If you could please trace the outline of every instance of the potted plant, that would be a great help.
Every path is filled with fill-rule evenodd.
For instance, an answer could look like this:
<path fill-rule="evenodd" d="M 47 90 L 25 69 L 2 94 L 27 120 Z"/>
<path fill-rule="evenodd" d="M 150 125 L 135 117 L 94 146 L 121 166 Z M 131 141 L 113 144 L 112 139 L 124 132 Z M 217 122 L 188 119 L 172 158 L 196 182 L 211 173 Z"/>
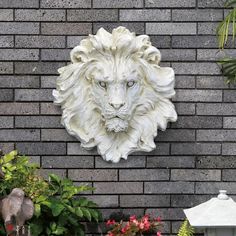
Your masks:
<path fill-rule="evenodd" d="M 149 214 L 142 217 L 143 218 L 138 218 L 134 215 L 129 218 L 129 221 L 126 222 L 122 220 L 119 222 L 117 222 L 113 219 L 109 219 L 106 224 L 110 228 L 106 236 L 140 236 L 148 234 L 153 233 L 155 232 L 157 236 L 161 236 L 161 234 L 160 230 L 162 225 L 160 216 L 154 219 L 155 218 L 150 218 Z"/>
<path fill-rule="evenodd" d="M 17 151 L 13 151 L 1 157 L 0 162 L 3 177 L 0 183 L 0 195 L 3 199 L 10 194 L 14 188 L 23 190 L 25 196 L 33 201 L 34 211 L 33 217 L 26 223 L 27 228 L 30 227 L 30 230 L 33 236 L 51 236 L 55 235 L 74 236 L 80 236 L 85 235 L 84 221 L 94 221 L 98 222 L 101 218 L 101 214 L 97 208 L 97 205 L 93 202 L 84 197 L 79 197 L 76 195 L 84 191 L 92 190 L 92 188 L 86 185 L 76 186 L 73 183 L 70 179 L 62 179 L 56 175 L 51 174 L 48 179 L 42 178 L 39 173 L 39 168 L 37 164 L 31 164 L 28 157 L 18 155 Z M 4 227 L 5 222 L 1 221 L 0 235 L 6 235 Z"/>

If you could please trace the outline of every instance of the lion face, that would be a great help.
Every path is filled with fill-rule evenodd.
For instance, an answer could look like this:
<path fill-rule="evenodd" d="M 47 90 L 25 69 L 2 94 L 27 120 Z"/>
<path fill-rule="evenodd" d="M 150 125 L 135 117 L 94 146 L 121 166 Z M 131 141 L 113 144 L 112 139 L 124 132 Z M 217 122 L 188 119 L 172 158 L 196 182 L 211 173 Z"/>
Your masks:
<path fill-rule="evenodd" d="M 144 35 L 137 36 L 133 33 L 123 27 L 118 27 L 110 33 L 102 28 L 98 31 L 96 35 L 91 35 L 86 39 L 82 40 L 79 46 L 75 47 L 71 52 L 71 64 L 59 69 L 60 76 L 57 80 L 57 88 L 53 92 L 54 102 L 62 107 L 63 112 L 62 117 L 62 123 L 70 134 L 79 139 L 83 147 L 90 149 L 96 146 L 99 154 L 107 161 L 118 162 L 121 158 L 126 159 L 129 154 L 136 151 L 150 151 L 154 149 L 156 145 L 154 139 L 157 135 L 157 129 L 165 130 L 169 121 L 174 122 L 178 118 L 173 103 L 169 100 L 175 94 L 174 87 L 174 72 L 172 68 L 159 66 L 161 56 L 159 50 L 152 46 L 148 36 Z"/>
<path fill-rule="evenodd" d="M 142 89 L 142 83 L 141 76 L 138 72 L 135 65 L 132 61 L 126 61 L 126 63 L 121 64 L 117 65 L 113 62 L 107 62 L 107 65 L 105 66 L 98 63 L 95 67 L 91 75 L 91 82 L 92 86 L 91 90 L 93 97 L 93 101 L 97 106 L 104 122 L 106 128 L 108 132 L 120 132 L 125 131 L 129 128 L 129 123 L 134 113 L 140 97 Z"/>

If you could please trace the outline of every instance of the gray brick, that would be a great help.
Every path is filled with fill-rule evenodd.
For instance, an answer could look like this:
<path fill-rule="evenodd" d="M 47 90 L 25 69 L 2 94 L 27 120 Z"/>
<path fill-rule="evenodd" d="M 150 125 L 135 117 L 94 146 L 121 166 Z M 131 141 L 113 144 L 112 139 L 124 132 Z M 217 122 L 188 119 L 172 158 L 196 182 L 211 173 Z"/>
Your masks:
<path fill-rule="evenodd" d="M 66 170 L 58 169 L 52 169 L 54 170 L 48 169 L 41 169 L 40 171 L 40 175 L 45 178 L 47 179 L 48 178 L 50 174 L 55 174 L 61 177 L 62 178 L 66 178 Z"/>
<path fill-rule="evenodd" d="M 206 0 L 208 1 L 204 0 L 198 0 L 198 7 L 201 8 L 223 8 L 225 3 L 225 1 L 223 0 Z"/>
<path fill-rule="evenodd" d="M 197 104 L 197 114 L 200 115 L 235 115 L 236 113 L 236 104 L 234 103 L 221 103 L 219 104 L 215 103 L 211 103 L 203 104 L 205 103 L 201 103 Z"/>
<path fill-rule="evenodd" d="M 185 48 L 183 49 L 190 48 L 218 48 L 218 44 L 216 36 L 208 36 L 202 35 L 204 36 L 197 35 L 195 36 L 173 36 L 172 39 L 172 47 L 175 48 Z"/>
<path fill-rule="evenodd" d="M 111 0 L 113 1 L 107 0 L 93 0 L 93 7 L 96 8 L 142 8 L 143 6 L 143 1 L 141 0 Z"/>
<path fill-rule="evenodd" d="M 13 21 L 13 9 L 0 9 L 0 21 Z"/>
<path fill-rule="evenodd" d="M 13 63 L 11 62 L 0 62 L 0 74 L 12 74 L 13 72 Z"/>
<path fill-rule="evenodd" d="M 87 35 L 91 33 L 92 33 L 92 24 L 90 23 L 42 23 L 41 26 L 42 34 L 57 35 L 74 35 L 78 34 Z"/>
<path fill-rule="evenodd" d="M 165 132 L 163 132 L 159 131 L 158 135 L 155 139 L 155 140 L 163 142 L 166 141 L 183 141 L 188 142 L 195 141 L 195 132 L 194 130 L 176 129 L 170 129 Z"/>
<path fill-rule="evenodd" d="M 167 143 L 158 143 L 157 142 L 156 147 L 153 151 L 147 153 L 145 152 L 146 153 L 142 152 L 138 152 L 135 154 L 139 154 L 139 153 L 143 155 L 149 155 L 147 156 L 154 155 L 169 155 L 170 145 Z"/>
<path fill-rule="evenodd" d="M 44 61 L 70 61 L 70 50 L 68 49 L 42 49 L 41 54 L 41 59 Z"/>
<path fill-rule="evenodd" d="M 196 164 L 197 168 L 210 168 L 208 169 L 215 168 L 236 168 L 236 158 L 233 156 L 203 156 L 201 157 L 197 157 L 197 161 Z"/>
<path fill-rule="evenodd" d="M 141 10 L 120 10 L 120 20 L 123 21 L 170 21 L 171 19 L 171 11 L 169 10 L 157 9 L 151 10 L 153 9 L 147 10 L 143 10 L 143 9 Z"/>
<path fill-rule="evenodd" d="M 150 181 L 165 180 L 169 180 L 169 171 L 165 169 L 159 169 L 158 171 L 155 169 L 133 169 L 129 170 L 123 169 L 125 170 L 119 170 L 119 180 L 124 181 Z"/>
<path fill-rule="evenodd" d="M 195 61 L 196 55 L 196 54 L 195 50 L 189 49 L 181 50 L 183 49 L 163 49 L 161 50 L 162 56 L 162 61 Z"/>
<path fill-rule="evenodd" d="M 131 156 L 126 160 L 122 159 L 119 163 L 112 163 L 104 161 L 100 156 L 96 156 L 95 159 L 95 164 L 96 168 L 138 168 L 145 167 L 145 156 Z"/>
<path fill-rule="evenodd" d="M 210 117 L 202 116 L 179 116 L 177 122 L 172 124 L 172 127 L 179 128 L 222 128 L 222 118 L 220 117 L 216 117 L 208 116 Z"/>
<path fill-rule="evenodd" d="M 146 33 L 149 34 L 170 35 L 191 35 L 196 34 L 196 27 L 197 27 L 196 23 L 146 23 Z"/>
<path fill-rule="evenodd" d="M 16 36 L 16 47 L 25 48 L 61 48 L 65 47 L 65 36 L 45 36 L 39 35 L 41 36 Z"/>
<path fill-rule="evenodd" d="M 193 76 L 176 76 L 175 79 L 175 88 L 195 88 L 195 77 Z"/>
<path fill-rule="evenodd" d="M 222 180 L 225 181 L 236 181 L 236 171 L 235 169 L 233 170 L 223 170 L 222 173 Z"/>
<path fill-rule="evenodd" d="M 150 38 L 152 45 L 158 48 L 170 48 L 171 42 L 171 37 L 169 36 L 159 36 L 154 35 L 150 36 Z"/>
<path fill-rule="evenodd" d="M 16 89 L 15 92 L 15 100 L 18 101 L 52 101 L 53 99 L 52 94 L 52 90 L 50 89 Z"/>
<path fill-rule="evenodd" d="M 17 22 L 1 22 L 0 25 L 0 34 L 38 34 L 39 32 L 39 23 L 35 23 L 23 22 L 25 23 Z"/>
<path fill-rule="evenodd" d="M 235 157 L 236 153 L 236 144 L 235 142 L 233 143 L 223 143 L 222 146 L 222 155 L 234 155 Z"/>
<path fill-rule="evenodd" d="M 60 123 L 61 117 L 59 116 L 16 116 L 15 119 L 15 126 L 18 128 L 62 128 L 62 126 Z"/>
<path fill-rule="evenodd" d="M 14 143 L 6 142 L 8 143 L 4 142 L 6 143 L 0 143 L 0 149 L 3 153 L 3 154 L 11 152 L 14 148 Z"/>
<path fill-rule="evenodd" d="M 16 149 L 19 150 L 20 153 L 28 155 L 65 155 L 66 153 L 66 143 L 59 142 L 57 143 L 47 143 L 29 142 L 26 142 L 22 143 L 17 143 L 16 145 Z"/>
<path fill-rule="evenodd" d="M 37 103 L 3 103 L 1 104 L 0 105 L 0 114 L 7 115 L 18 115 L 35 114 L 39 114 L 39 104 Z"/>
<path fill-rule="evenodd" d="M 6 101 L 13 101 L 13 90 L 11 89 L 0 89 L 0 100 L 1 102 Z"/>
<path fill-rule="evenodd" d="M 43 156 L 42 159 L 42 167 L 45 168 L 93 168 L 94 166 L 94 160 L 93 156 Z"/>
<path fill-rule="evenodd" d="M 196 75 L 216 75 L 221 74 L 221 71 L 219 66 L 215 63 L 173 63 L 172 66 L 175 71 L 176 75 L 181 74 L 187 75 L 185 74 Z"/>
<path fill-rule="evenodd" d="M 193 156 L 157 156 L 153 156 L 151 157 L 147 157 L 147 167 L 150 168 L 193 168 L 195 165 L 195 157 Z"/>
<path fill-rule="evenodd" d="M 235 141 L 236 139 L 236 130 L 197 130 L 197 140 L 200 141 Z"/>
<path fill-rule="evenodd" d="M 56 82 L 57 76 L 41 76 L 41 87 L 44 88 L 56 88 Z"/>
<path fill-rule="evenodd" d="M 221 153 L 221 144 L 211 143 L 173 143 L 171 146 L 171 153 L 175 155 L 212 155 L 216 155 Z"/>
<path fill-rule="evenodd" d="M 0 140 L 3 141 L 39 141 L 40 139 L 40 131 L 38 130 L 23 130 L 17 129 L 19 130 L 13 129 L 1 129 L 0 132 Z"/>
<path fill-rule="evenodd" d="M 67 13 L 67 20 L 70 21 L 90 21 L 118 21 L 118 10 L 105 10 L 107 9 L 97 10 L 92 9 L 90 10 L 68 10 Z"/>
<path fill-rule="evenodd" d="M 39 86 L 39 77 L 37 76 L 0 76 L 0 87 L 11 88 L 38 88 Z"/>
<path fill-rule="evenodd" d="M 18 74 L 55 74 L 59 73 L 56 71 L 61 67 L 65 66 L 65 64 L 60 62 L 16 62 L 15 65 L 15 73 Z"/>
<path fill-rule="evenodd" d="M 160 0 L 145 0 L 145 6 L 148 7 L 169 8 L 186 8 L 195 7 L 196 5 L 196 1 L 194 0 L 170 0 L 166 1 Z"/>
<path fill-rule="evenodd" d="M 154 216 L 158 215 L 158 216 L 160 215 L 163 220 L 180 220 L 185 218 L 185 216 L 183 211 L 180 207 L 179 209 L 177 208 L 172 209 L 170 208 L 166 208 L 168 209 L 163 208 L 159 209 L 159 208 L 157 209 L 147 209 L 145 212 L 145 214 L 156 215 Z"/>
<path fill-rule="evenodd" d="M 225 82 L 224 78 L 221 76 L 197 76 L 196 81 L 197 88 L 215 88 L 217 89 L 226 88 L 228 87 Z"/>
<path fill-rule="evenodd" d="M 176 181 L 220 181 L 221 179 L 221 170 L 199 170 L 184 169 L 186 170 L 180 169 L 174 169 L 176 170 L 171 170 L 171 180 Z"/>
<path fill-rule="evenodd" d="M 69 178 L 75 181 L 117 181 L 118 179 L 118 175 L 117 170 L 103 170 L 79 169 L 75 169 L 73 170 L 69 170 L 68 173 Z"/>
<path fill-rule="evenodd" d="M 0 126 L 1 130 L 3 128 L 13 128 L 14 126 L 14 120 L 13 116 L 0 116 Z"/>
<path fill-rule="evenodd" d="M 175 107 L 176 107 L 177 114 L 182 115 L 191 115 L 195 114 L 195 104 L 193 103 L 175 103 Z"/>
<path fill-rule="evenodd" d="M 60 107 L 58 106 L 56 106 L 52 103 L 41 103 L 40 112 L 40 114 L 49 115 L 57 115 L 62 113 L 62 111 Z"/>
<path fill-rule="evenodd" d="M 143 183 L 141 182 L 101 182 L 99 183 L 94 183 L 94 187 L 95 187 L 94 193 L 101 194 L 101 193 L 104 194 L 104 193 L 109 194 L 128 194 L 139 193 L 143 193 Z"/>
<path fill-rule="evenodd" d="M 144 27 L 144 23 L 141 22 L 137 23 L 122 23 L 124 22 L 116 23 L 109 23 L 105 22 L 103 23 L 95 23 L 93 24 L 94 28 L 93 29 L 93 33 L 96 33 L 98 29 L 102 27 L 108 31 L 110 32 L 115 28 L 120 27 L 118 26 L 123 26 L 127 28 L 132 32 L 135 32 L 137 34 L 144 34 L 145 30 Z"/>
<path fill-rule="evenodd" d="M 210 196 L 208 195 L 172 195 L 171 198 L 171 206 L 175 207 L 188 208 L 196 206 L 200 204 L 209 200 L 210 198 Z"/>
<path fill-rule="evenodd" d="M 0 0 L 0 7 L 3 8 L 35 8 L 39 7 L 39 0 Z"/>
<path fill-rule="evenodd" d="M 120 206 L 123 207 L 138 207 L 136 206 L 143 207 L 166 207 L 170 206 L 170 196 L 164 195 L 121 195 L 120 198 Z"/>
<path fill-rule="evenodd" d="M 79 45 L 81 40 L 86 38 L 86 36 L 67 36 L 67 48 L 72 48 Z"/>
<path fill-rule="evenodd" d="M 41 140 L 44 141 L 77 141 L 77 139 L 68 134 L 68 132 L 64 129 L 43 129 L 41 132 Z"/>
<path fill-rule="evenodd" d="M 172 11 L 172 15 L 173 21 L 192 21 L 196 22 L 201 21 L 219 21 L 223 19 L 223 12 L 222 10 L 218 10 L 200 9 L 197 10 L 195 8 L 194 10 L 189 9 L 187 10 L 174 10 Z"/>
<path fill-rule="evenodd" d="M 30 61 L 37 61 L 39 58 L 39 50 L 37 49 L 1 49 L 0 60 L 11 60 L 15 61 L 16 60 L 25 61 L 23 60 Z"/>
<path fill-rule="evenodd" d="M 66 16 L 65 15 L 65 10 L 45 10 L 41 9 L 37 10 L 36 9 L 32 10 L 23 9 L 20 9 L 15 11 L 15 20 L 18 21 L 65 21 Z"/>
<path fill-rule="evenodd" d="M 220 189 L 228 190 L 227 191 L 227 193 L 230 194 L 236 194 L 236 183 L 234 182 L 201 182 L 197 182 L 196 185 L 196 193 L 199 194 L 214 194 L 214 195 L 218 194 Z"/>
<path fill-rule="evenodd" d="M 41 0 L 41 7 L 44 8 L 90 8 L 91 6 L 91 0 L 56 0 L 58 1 L 52 0 Z"/>
<path fill-rule="evenodd" d="M 197 52 L 197 57 L 198 61 L 218 61 L 227 56 L 228 57 L 235 57 L 236 55 L 236 50 L 229 49 L 225 49 L 225 51 L 220 51 L 217 49 L 198 49 Z"/>
<path fill-rule="evenodd" d="M 182 90 L 176 90 L 176 94 L 174 98 L 172 99 L 175 101 L 180 101 L 201 102 L 206 102 L 204 101 L 211 102 L 218 102 L 222 101 L 222 91 L 220 90 L 194 90 L 190 89 L 186 90 L 184 89 L 180 89 Z"/>
<path fill-rule="evenodd" d="M 85 148 L 81 147 L 79 142 L 75 143 L 68 143 L 67 148 L 67 154 L 70 155 L 95 155 L 97 154 L 97 150 L 95 148 L 91 150 L 86 150 Z"/>
<path fill-rule="evenodd" d="M 226 102 L 236 102 L 236 94 L 235 90 L 228 90 L 224 91 L 224 99 L 222 99 Z"/>
<path fill-rule="evenodd" d="M 3 48 L 10 48 L 14 46 L 13 36 L 7 36 L 1 35 L 0 38 L 0 47 Z"/>
<path fill-rule="evenodd" d="M 86 196 L 88 199 L 93 201 L 100 207 L 118 207 L 119 205 L 118 200 L 118 196 L 116 195 L 95 195 L 91 196 Z"/>
<path fill-rule="evenodd" d="M 173 193 L 177 194 L 190 193 L 194 193 L 194 183 L 192 182 L 182 182 L 178 181 L 180 182 L 145 182 L 145 193 L 152 194 L 156 193 L 163 194 L 168 194 Z"/>
<path fill-rule="evenodd" d="M 224 117 L 223 120 L 223 127 L 226 128 L 236 128 L 236 117 Z"/>
<path fill-rule="evenodd" d="M 218 23 L 209 23 L 203 22 L 205 23 L 200 22 L 202 23 L 198 23 L 198 34 L 203 35 L 216 35 L 216 29 L 218 25 Z"/>

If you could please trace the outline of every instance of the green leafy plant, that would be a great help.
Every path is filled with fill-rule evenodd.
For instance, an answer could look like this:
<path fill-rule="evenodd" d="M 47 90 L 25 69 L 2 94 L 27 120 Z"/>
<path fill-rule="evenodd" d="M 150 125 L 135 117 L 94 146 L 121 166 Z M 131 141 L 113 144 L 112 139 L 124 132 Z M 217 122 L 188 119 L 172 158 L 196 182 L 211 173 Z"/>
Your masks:
<path fill-rule="evenodd" d="M 232 39 L 233 43 L 235 41 L 236 31 L 236 0 L 229 0 L 225 2 L 225 7 L 229 7 L 232 8 L 233 6 L 233 9 L 229 11 L 229 12 L 223 21 L 218 25 L 217 30 L 217 34 L 218 38 L 219 46 L 220 49 L 224 49 L 224 48 L 228 41 L 230 33 L 232 32 Z M 236 81 L 236 59 L 234 58 L 227 58 L 227 57 L 220 61 L 219 62 L 222 66 L 223 75 L 227 77 L 226 83 L 235 83 Z"/>
<path fill-rule="evenodd" d="M 194 228 L 192 227 L 187 219 L 185 219 L 185 220 L 182 224 L 177 235 L 178 236 L 193 236 L 194 234 Z"/>
<path fill-rule="evenodd" d="M 28 222 L 33 236 L 51 236 L 55 235 L 74 236 L 81 236 L 85 235 L 84 225 L 80 222 L 90 221 L 94 221 L 98 222 L 101 218 L 101 214 L 98 210 L 96 204 L 84 197 L 79 197 L 76 195 L 84 191 L 92 190 L 94 188 L 84 185 L 76 187 L 70 179 L 62 179 L 56 175 L 52 174 L 50 175 L 48 180 L 46 180 L 39 175 L 38 169 L 39 169 L 38 165 L 30 163 L 28 157 L 18 155 L 16 150 L 8 154 L 7 154 L 0 159 L 1 168 L 4 176 L 0 184 L 0 195 L 3 197 L 10 193 L 13 188 L 20 188 L 24 190 L 26 196 L 31 198 L 34 203 L 35 210 L 34 213 L 34 217 Z M 1 222 L 1 223 L 3 227 L 3 222 Z"/>

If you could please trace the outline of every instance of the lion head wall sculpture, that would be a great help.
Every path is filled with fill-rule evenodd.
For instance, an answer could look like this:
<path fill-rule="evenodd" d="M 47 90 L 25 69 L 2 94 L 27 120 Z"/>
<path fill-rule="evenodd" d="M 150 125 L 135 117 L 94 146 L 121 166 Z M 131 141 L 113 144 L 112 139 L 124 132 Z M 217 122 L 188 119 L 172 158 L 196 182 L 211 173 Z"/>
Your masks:
<path fill-rule="evenodd" d="M 178 118 L 173 104 L 171 103 L 170 98 L 175 94 L 174 87 L 174 72 L 172 68 L 159 66 L 161 55 L 158 49 L 152 46 L 148 36 L 144 35 L 137 36 L 124 27 L 118 27 L 110 33 L 102 28 L 98 30 L 97 35 L 90 35 L 71 51 L 71 56 L 72 64 L 66 66 L 59 69 L 60 76 L 57 80 L 57 88 L 53 92 L 55 100 L 55 104 L 60 105 L 63 111 L 62 119 L 62 123 L 70 134 L 74 136 L 80 140 L 83 147 L 89 150 L 97 145 L 98 153 L 107 161 L 118 162 L 122 158 L 126 159 L 129 154 L 136 151 L 143 151 L 148 152 L 152 150 L 156 147 L 154 139 L 157 134 L 157 129 L 165 130 L 169 121 L 174 122 Z"/>

